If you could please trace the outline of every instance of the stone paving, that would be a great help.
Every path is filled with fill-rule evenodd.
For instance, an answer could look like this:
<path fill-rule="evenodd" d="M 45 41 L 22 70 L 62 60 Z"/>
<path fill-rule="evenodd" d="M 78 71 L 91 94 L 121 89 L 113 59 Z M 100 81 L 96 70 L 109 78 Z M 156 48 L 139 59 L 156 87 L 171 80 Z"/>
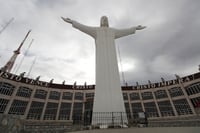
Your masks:
<path fill-rule="evenodd" d="M 148 127 L 150 128 L 129 128 L 123 129 L 125 128 L 121 129 L 107 129 L 91 130 L 79 131 L 73 132 L 69 132 L 72 133 L 200 133 L 200 127 L 152 127 L 154 128 Z"/>

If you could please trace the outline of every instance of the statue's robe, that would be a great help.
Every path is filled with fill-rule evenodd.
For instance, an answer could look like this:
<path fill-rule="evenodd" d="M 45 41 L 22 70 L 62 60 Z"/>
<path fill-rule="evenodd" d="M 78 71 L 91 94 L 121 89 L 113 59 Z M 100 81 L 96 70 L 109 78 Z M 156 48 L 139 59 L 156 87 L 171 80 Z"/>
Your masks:
<path fill-rule="evenodd" d="M 92 124 L 94 125 L 100 122 L 96 117 L 109 117 L 108 115 L 109 113 L 114 112 L 123 112 L 123 117 L 124 121 L 122 122 L 127 123 L 127 119 L 122 92 L 120 83 L 120 79 L 117 60 L 115 43 L 115 39 L 132 34 L 134 34 L 136 30 L 136 26 L 128 29 L 118 29 L 106 27 L 94 27 L 86 26 L 75 21 L 72 21 L 72 23 L 73 27 L 78 29 L 83 32 L 91 36 L 95 39 L 96 57 L 96 81 L 95 94 L 93 108 L 93 113 Z M 107 120 L 103 123 L 109 123 L 112 121 L 108 120 Z M 107 115 L 104 116 L 103 113 L 107 113 Z M 113 117 L 118 117 L 119 115 L 115 116 Z M 97 113 L 102 113 L 98 115 Z M 120 119 L 121 120 L 122 116 Z"/>

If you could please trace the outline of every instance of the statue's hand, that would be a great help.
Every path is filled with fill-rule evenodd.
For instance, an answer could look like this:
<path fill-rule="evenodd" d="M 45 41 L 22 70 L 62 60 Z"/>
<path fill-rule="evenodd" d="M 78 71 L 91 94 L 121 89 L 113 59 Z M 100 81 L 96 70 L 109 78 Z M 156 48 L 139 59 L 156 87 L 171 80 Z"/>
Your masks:
<path fill-rule="evenodd" d="M 72 20 L 69 18 L 60 17 L 66 22 L 72 24 Z"/>
<path fill-rule="evenodd" d="M 138 25 L 136 28 L 136 30 L 141 30 L 147 27 L 145 26 Z"/>

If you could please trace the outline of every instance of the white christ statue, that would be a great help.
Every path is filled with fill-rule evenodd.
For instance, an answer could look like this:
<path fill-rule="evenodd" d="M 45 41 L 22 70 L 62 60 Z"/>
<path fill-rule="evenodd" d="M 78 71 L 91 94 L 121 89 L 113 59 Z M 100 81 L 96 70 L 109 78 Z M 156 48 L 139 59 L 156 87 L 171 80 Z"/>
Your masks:
<path fill-rule="evenodd" d="M 95 39 L 96 57 L 96 83 L 94 101 L 93 106 L 92 125 L 99 125 L 103 124 L 107 125 L 112 124 L 121 123 L 123 124 L 128 123 L 127 118 L 126 112 L 125 110 L 123 97 L 120 83 L 120 79 L 117 60 L 115 44 L 115 39 L 126 36 L 131 34 L 135 34 L 136 30 L 141 30 L 145 28 L 145 26 L 141 26 L 141 25 L 134 27 L 133 27 L 126 29 L 120 29 L 110 28 L 109 26 L 108 19 L 106 16 L 102 16 L 100 22 L 100 27 L 93 27 L 84 25 L 77 22 L 68 18 L 61 18 L 66 22 L 72 24 L 73 27 L 87 34 Z"/>

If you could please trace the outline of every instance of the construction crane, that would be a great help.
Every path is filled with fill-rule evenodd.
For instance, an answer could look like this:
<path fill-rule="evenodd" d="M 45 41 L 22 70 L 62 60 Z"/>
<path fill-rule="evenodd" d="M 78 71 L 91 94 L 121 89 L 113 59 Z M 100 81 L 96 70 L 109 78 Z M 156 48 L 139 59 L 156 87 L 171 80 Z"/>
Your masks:
<path fill-rule="evenodd" d="M 7 27 L 14 19 L 15 18 L 11 18 L 8 22 L 4 23 L 6 24 L 2 26 L 2 29 L 0 29 L 0 35 Z"/>

